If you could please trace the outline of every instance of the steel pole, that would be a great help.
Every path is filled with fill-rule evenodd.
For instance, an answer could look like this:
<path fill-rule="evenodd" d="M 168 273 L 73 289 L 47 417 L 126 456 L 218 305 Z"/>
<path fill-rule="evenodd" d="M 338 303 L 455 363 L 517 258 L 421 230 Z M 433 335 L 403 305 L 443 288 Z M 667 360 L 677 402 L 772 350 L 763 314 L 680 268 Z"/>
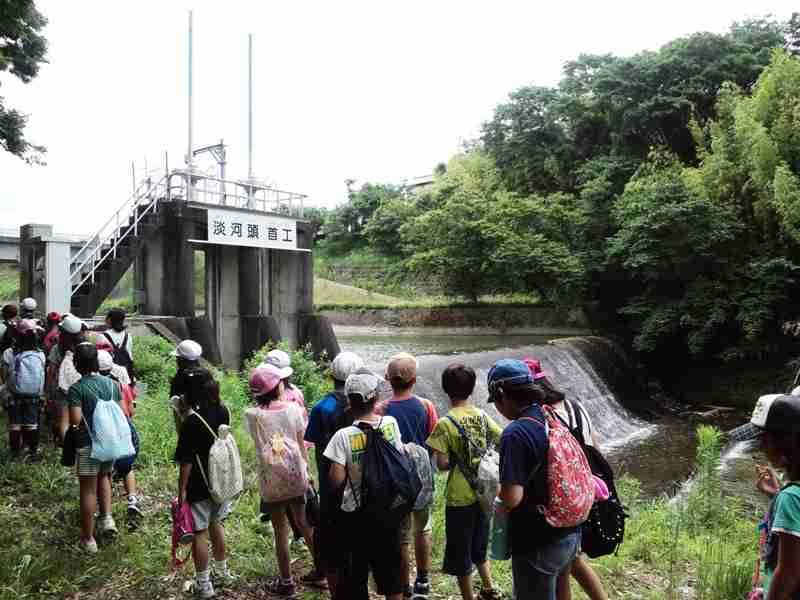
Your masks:
<path fill-rule="evenodd" d="M 186 160 L 187 166 L 191 167 L 193 159 L 193 66 L 193 17 L 191 9 L 188 18 L 188 144 Z"/>
<path fill-rule="evenodd" d="M 253 209 L 253 158 L 253 67 L 252 46 L 253 36 L 249 33 L 248 40 L 248 185 L 248 208 Z"/>

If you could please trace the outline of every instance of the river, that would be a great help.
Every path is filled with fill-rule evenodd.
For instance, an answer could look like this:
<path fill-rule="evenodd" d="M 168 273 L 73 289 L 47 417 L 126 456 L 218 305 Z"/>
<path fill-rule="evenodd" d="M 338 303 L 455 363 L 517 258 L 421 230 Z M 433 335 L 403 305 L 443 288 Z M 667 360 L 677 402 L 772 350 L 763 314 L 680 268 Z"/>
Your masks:
<path fill-rule="evenodd" d="M 478 384 L 472 400 L 485 409 L 502 424 L 506 421 L 487 403 L 486 374 L 497 359 L 531 356 L 539 359 L 552 382 L 571 399 L 581 402 L 592 418 L 604 452 L 614 467 L 618 477 L 626 474 L 640 481 L 643 493 L 649 497 L 674 494 L 691 475 L 695 459 L 696 423 L 665 415 L 654 418 L 638 416 L 624 407 L 597 371 L 583 343 L 572 343 L 568 340 L 556 340 L 551 336 L 446 336 L 369 334 L 339 336 L 341 348 L 358 353 L 373 370 L 382 373 L 390 356 L 397 352 L 408 351 L 419 359 L 417 393 L 434 401 L 441 415 L 448 411 L 447 399 L 439 383 L 442 372 L 447 365 L 456 361 L 472 366 L 478 374 Z M 727 490 L 756 504 L 760 501 L 753 492 L 753 476 L 757 455 L 751 447 L 741 444 L 725 449 L 722 461 L 723 477 Z M 724 430 L 736 425 L 743 417 L 735 415 L 714 423 Z M 626 404 L 644 403 L 645 398 L 626 398 Z"/>

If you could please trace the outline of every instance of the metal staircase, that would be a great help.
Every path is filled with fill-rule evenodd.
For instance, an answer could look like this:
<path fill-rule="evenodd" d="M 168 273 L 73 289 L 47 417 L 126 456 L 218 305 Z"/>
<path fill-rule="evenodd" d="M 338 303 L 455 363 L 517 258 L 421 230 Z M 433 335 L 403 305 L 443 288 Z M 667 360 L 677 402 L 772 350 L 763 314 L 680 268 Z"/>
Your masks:
<path fill-rule="evenodd" d="M 72 286 L 71 311 L 82 318 L 92 317 L 140 253 L 145 244 L 160 232 L 161 224 L 159 206 L 165 202 L 189 201 L 195 204 L 222 207 L 232 207 L 259 212 L 274 213 L 302 218 L 306 195 L 275 189 L 255 180 L 226 180 L 189 169 L 163 169 L 144 178 L 126 201 L 84 245 L 72 259 L 70 270 L 70 282 Z"/>

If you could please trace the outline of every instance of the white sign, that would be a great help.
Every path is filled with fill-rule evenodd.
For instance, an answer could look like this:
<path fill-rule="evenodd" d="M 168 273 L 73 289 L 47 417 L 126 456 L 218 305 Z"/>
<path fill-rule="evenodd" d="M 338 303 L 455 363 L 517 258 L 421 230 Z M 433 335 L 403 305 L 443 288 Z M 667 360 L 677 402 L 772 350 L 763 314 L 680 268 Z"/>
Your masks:
<path fill-rule="evenodd" d="M 207 213 L 208 243 L 241 246 L 245 246 L 289 250 L 304 250 L 297 248 L 297 221 L 291 218 L 273 215 L 208 208 Z"/>

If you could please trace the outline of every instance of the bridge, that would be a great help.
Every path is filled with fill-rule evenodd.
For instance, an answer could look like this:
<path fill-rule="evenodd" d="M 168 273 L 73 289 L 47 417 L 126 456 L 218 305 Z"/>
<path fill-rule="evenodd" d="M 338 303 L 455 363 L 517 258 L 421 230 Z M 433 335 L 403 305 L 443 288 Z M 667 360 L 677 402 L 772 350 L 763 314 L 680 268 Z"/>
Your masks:
<path fill-rule="evenodd" d="M 18 266 L 20 261 L 20 242 L 21 238 L 19 229 L 5 228 L 0 228 L 0 264 L 6 264 Z M 71 235 L 67 234 L 63 235 L 53 233 L 52 228 L 50 228 L 48 235 L 69 243 L 74 254 L 77 254 L 89 239 L 87 235 Z"/>

